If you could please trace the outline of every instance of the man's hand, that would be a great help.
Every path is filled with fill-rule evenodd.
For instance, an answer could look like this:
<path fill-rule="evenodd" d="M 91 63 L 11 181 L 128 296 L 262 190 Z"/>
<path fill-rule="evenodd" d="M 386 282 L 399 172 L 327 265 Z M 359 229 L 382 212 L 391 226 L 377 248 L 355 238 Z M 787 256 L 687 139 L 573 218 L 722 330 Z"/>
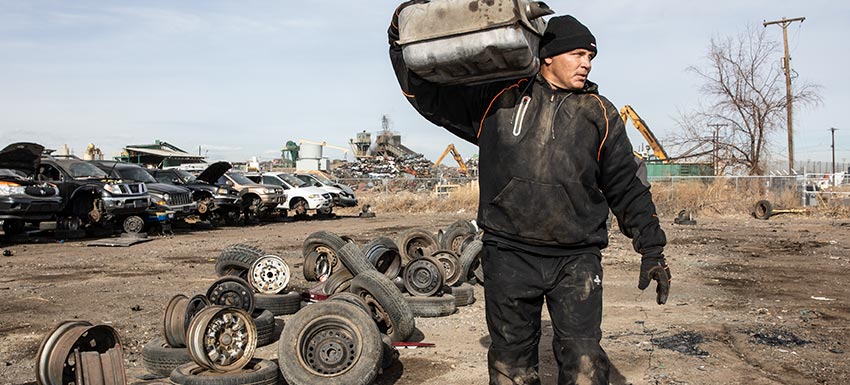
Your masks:
<path fill-rule="evenodd" d="M 671 278 L 670 270 L 666 263 L 665 259 L 662 254 L 657 256 L 643 256 L 641 263 L 640 274 L 638 286 L 639 290 L 645 290 L 650 284 L 653 279 L 657 282 L 656 292 L 658 304 L 665 304 L 668 298 Z"/>
<path fill-rule="evenodd" d="M 422 3 L 426 3 L 431 0 L 410 0 L 402 3 L 395 9 L 391 23 L 388 29 L 388 36 L 390 45 L 394 45 L 399 39 L 399 25 L 398 18 L 401 10 L 410 5 L 415 4 Z"/>

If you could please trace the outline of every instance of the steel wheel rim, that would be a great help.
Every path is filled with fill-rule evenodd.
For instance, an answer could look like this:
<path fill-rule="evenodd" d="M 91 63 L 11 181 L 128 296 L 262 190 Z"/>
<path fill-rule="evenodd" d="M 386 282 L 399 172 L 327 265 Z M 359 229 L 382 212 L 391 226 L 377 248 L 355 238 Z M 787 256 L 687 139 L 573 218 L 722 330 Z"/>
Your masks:
<path fill-rule="evenodd" d="M 55 327 L 46 339 L 42 341 L 37 354 L 36 369 L 37 383 L 45 385 L 57 385 L 65 383 L 66 371 L 71 380 L 73 381 L 73 372 L 75 369 L 75 365 L 68 365 L 67 360 L 70 353 L 70 349 L 73 343 L 68 344 L 69 336 L 75 341 L 86 329 L 93 325 L 86 321 L 64 321 Z M 62 354 L 56 349 L 68 350 Z"/>
<path fill-rule="evenodd" d="M 184 327 L 185 323 L 186 311 L 189 300 L 187 296 L 179 294 L 172 297 L 166 306 L 163 318 L 163 335 L 168 345 L 172 347 L 185 347 L 185 331 Z"/>
<path fill-rule="evenodd" d="M 257 336 L 256 327 L 248 313 L 241 309 L 218 306 L 210 306 L 201 310 L 192 321 L 187 335 L 189 352 L 194 362 L 200 366 L 216 372 L 224 372 L 238 370 L 245 366 L 253 357 L 257 342 Z"/>
<path fill-rule="evenodd" d="M 433 247 L 433 245 L 429 242 L 419 238 L 415 238 L 408 243 L 406 247 L 407 254 L 413 259 L 421 258 L 430 254 Z"/>
<path fill-rule="evenodd" d="M 436 293 L 442 287 L 443 281 L 442 264 L 430 258 L 421 258 L 413 261 L 409 264 L 405 270 L 404 277 L 404 284 L 410 293 L 417 296 L 430 296 Z"/>
<path fill-rule="evenodd" d="M 333 377 L 341 375 L 349 371 L 356 364 L 362 352 L 362 335 L 345 320 L 338 319 L 334 317 L 323 317 L 315 320 L 298 335 L 298 347 L 299 359 L 302 363 L 303 367 L 315 375 L 323 377 Z"/>
<path fill-rule="evenodd" d="M 133 234 L 134 233 L 139 233 L 143 230 L 144 226 L 144 220 L 137 216 L 130 216 L 125 219 L 123 225 L 125 232 Z"/>
<path fill-rule="evenodd" d="M 183 328 L 182 332 L 184 336 L 188 330 L 192 319 L 204 308 L 210 306 L 210 302 L 208 298 L 204 295 L 198 294 L 189 299 L 186 307 Z M 184 338 L 184 344 L 185 342 L 185 336 Z"/>
<path fill-rule="evenodd" d="M 401 267 L 401 255 L 395 250 L 387 248 L 383 246 L 377 246 L 368 251 L 366 259 L 375 260 L 373 264 L 378 271 L 393 278 L 399 274 Z"/>
<path fill-rule="evenodd" d="M 328 265 L 328 273 L 330 274 L 335 266 L 337 265 L 338 258 L 335 251 L 331 248 L 324 245 L 320 245 L 315 247 L 314 251 L 320 255 L 318 260 L 325 259 Z"/>
<path fill-rule="evenodd" d="M 37 383 L 43 385 L 77 384 L 76 377 L 80 375 L 79 371 L 83 368 L 87 368 L 84 362 L 77 362 L 75 358 L 75 351 L 86 352 L 96 351 L 102 354 L 112 355 L 113 360 L 98 363 L 94 370 L 116 372 L 123 364 L 123 357 L 120 338 L 112 327 L 104 325 L 94 325 L 86 321 L 64 321 L 57 326 L 46 339 L 42 341 L 37 354 L 36 371 Z M 100 365 L 111 362 L 112 367 L 104 367 Z M 102 349 L 103 345 L 109 345 L 108 349 Z M 117 352 L 110 352 L 112 348 L 117 348 Z"/>
<path fill-rule="evenodd" d="M 250 313 L 254 311 L 254 301 L 253 294 L 249 286 L 245 280 L 238 277 L 228 276 L 220 279 L 214 283 L 207 292 L 207 296 L 211 304 L 223 306 L 236 307 Z"/>
<path fill-rule="evenodd" d="M 440 262 L 445 274 L 445 284 L 451 286 L 458 282 L 461 277 L 460 263 L 458 258 L 454 254 L 447 251 L 442 251 L 434 254 L 433 257 L 437 259 Z"/>
<path fill-rule="evenodd" d="M 378 327 L 380 332 L 387 335 L 393 334 L 394 330 L 394 325 L 389 313 L 385 310 L 381 304 L 371 293 L 365 291 L 360 294 L 360 296 L 366 304 L 369 310 L 369 313 Z"/>
<path fill-rule="evenodd" d="M 283 259 L 274 255 L 267 255 L 257 260 L 251 267 L 248 274 L 249 279 L 249 283 L 255 291 L 265 294 L 276 294 L 283 290 L 289 283 L 291 276 L 290 269 Z"/>

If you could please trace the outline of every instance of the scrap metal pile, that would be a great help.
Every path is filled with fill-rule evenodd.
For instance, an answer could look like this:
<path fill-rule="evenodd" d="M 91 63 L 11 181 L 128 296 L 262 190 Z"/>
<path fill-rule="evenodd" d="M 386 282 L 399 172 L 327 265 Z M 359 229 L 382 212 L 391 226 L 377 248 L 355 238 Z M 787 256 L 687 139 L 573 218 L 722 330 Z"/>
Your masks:
<path fill-rule="evenodd" d="M 191 296 L 177 294 L 166 304 L 161 325 L 161 334 L 148 342 L 142 350 L 143 365 L 152 375 L 166 377 L 174 384 L 276 384 L 281 378 L 291 385 L 314 384 L 330 380 L 340 384 L 365 385 L 373 383 L 381 370 L 390 367 L 399 357 L 395 347 L 423 344 L 414 340 L 415 317 L 438 317 L 453 314 L 458 307 L 474 303 L 473 284 L 482 282 L 480 233 L 473 222 L 459 221 L 435 234 L 417 227 L 404 232 L 397 243 L 389 237 L 378 237 L 360 248 L 352 239 L 323 231 L 309 235 L 303 245 L 303 271 L 305 280 L 319 283 L 307 290 L 288 288 L 292 273 L 284 259 L 256 247 L 242 244 L 229 245 L 218 256 L 214 267 L 219 278 L 204 293 Z M 37 382 L 41 385 L 77 384 L 126 384 L 122 346 L 118 334 L 109 325 L 96 325 L 83 321 L 65 321 L 43 340 L 37 356 Z M 278 362 L 254 357 L 255 349 L 278 341 Z M 275 317 L 289 315 L 281 332 Z"/>
<path fill-rule="evenodd" d="M 333 170 L 333 175 L 338 178 L 370 178 L 397 177 L 403 174 L 409 174 L 418 177 L 430 177 L 432 174 L 433 163 L 427 159 L 421 154 L 413 154 L 399 157 L 383 156 L 379 156 L 371 158 L 363 158 L 356 161 L 343 163 Z"/>

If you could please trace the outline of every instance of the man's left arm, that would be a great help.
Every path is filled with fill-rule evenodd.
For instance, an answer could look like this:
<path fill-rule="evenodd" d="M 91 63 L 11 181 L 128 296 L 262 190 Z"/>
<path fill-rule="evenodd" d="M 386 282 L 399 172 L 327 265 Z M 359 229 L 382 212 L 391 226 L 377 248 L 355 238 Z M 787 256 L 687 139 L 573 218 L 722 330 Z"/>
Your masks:
<path fill-rule="evenodd" d="M 601 131 L 605 133 L 598 152 L 599 176 L 599 185 L 612 211 L 617 218 L 621 231 L 632 240 L 634 249 L 642 255 L 640 277 L 638 287 L 642 290 L 647 288 L 652 280 L 657 281 L 657 301 L 660 305 L 666 302 L 670 283 L 670 274 L 663 252 L 666 241 L 666 237 L 660 225 L 650 191 L 650 186 L 646 178 L 646 171 L 642 161 L 635 156 L 625 131 L 625 126 L 613 104 L 602 98 L 607 116 L 598 122 Z"/>

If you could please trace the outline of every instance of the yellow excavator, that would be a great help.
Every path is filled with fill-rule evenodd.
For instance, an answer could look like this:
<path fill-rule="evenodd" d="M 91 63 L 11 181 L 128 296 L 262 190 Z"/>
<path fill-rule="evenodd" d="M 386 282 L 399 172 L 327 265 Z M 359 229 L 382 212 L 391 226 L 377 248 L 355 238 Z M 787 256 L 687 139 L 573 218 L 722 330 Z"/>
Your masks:
<path fill-rule="evenodd" d="M 451 153 L 456 162 L 457 162 L 462 173 L 467 174 L 468 172 L 467 168 L 461 156 L 453 144 L 449 144 L 441 155 L 434 164 L 435 170 L 446 156 L 447 154 Z"/>
<path fill-rule="evenodd" d="M 648 126 L 645 122 L 635 111 L 630 105 L 624 105 L 620 111 L 621 118 L 626 125 L 629 119 L 631 119 L 634 126 L 643 136 L 649 145 L 657 159 L 664 163 L 669 163 L 670 160 L 668 155 Z M 635 153 L 638 157 L 643 158 L 640 154 Z"/>

